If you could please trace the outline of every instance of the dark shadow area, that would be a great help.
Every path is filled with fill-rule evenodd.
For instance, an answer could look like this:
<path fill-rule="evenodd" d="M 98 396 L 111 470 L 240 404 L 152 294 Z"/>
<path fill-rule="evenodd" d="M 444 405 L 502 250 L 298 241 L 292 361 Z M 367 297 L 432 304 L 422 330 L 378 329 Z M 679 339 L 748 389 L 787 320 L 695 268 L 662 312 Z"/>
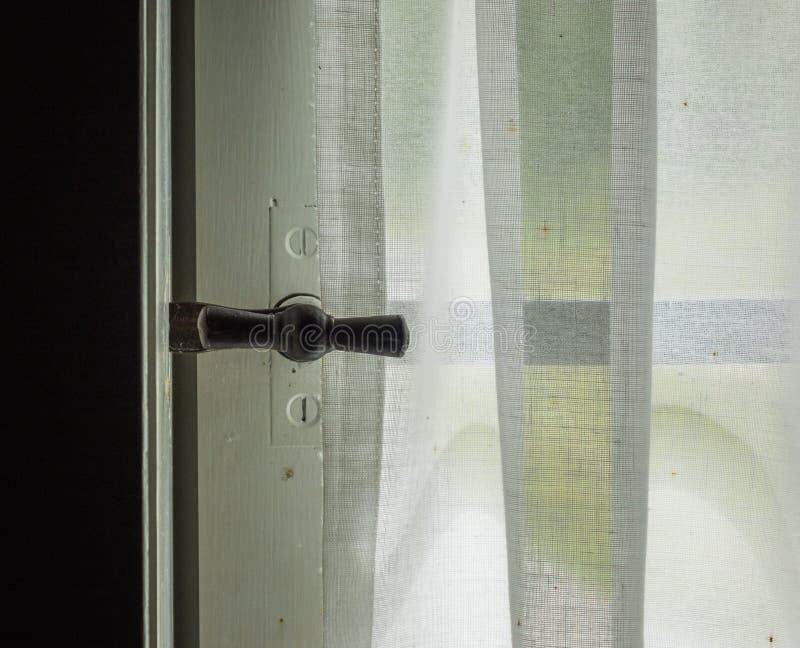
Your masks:
<path fill-rule="evenodd" d="M 12 601 L 6 642 L 12 645 L 91 646 L 141 646 L 142 636 L 141 402 L 139 296 L 139 9 L 138 2 L 84 2 L 17 5 L 7 14 L 6 31 L 12 35 L 4 80 L 11 143 L 4 152 L 12 170 L 4 175 L 13 203 L 4 210 L 3 226 L 12 261 L 4 263 L 6 383 L 12 386 L 3 427 L 8 484 L 3 528 L 12 545 L 6 556 L 11 567 L 5 584 Z"/>
<path fill-rule="evenodd" d="M 195 356 L 189 354 L 173 356 L 173 483 L 174 521 L 173 538 L 174 560 L 174 639 L 177 648 L 193 648 L 199 645 L 198 480 L 197 411 L 197 365 Z M 171 20 L 172 32 L 172 125 L 172 218 L 173 226 L 172 255 L 173 299 L 177 301 L 196 301 L 195 158 L 195 68 L 194 0 L 173 0 Z"/>

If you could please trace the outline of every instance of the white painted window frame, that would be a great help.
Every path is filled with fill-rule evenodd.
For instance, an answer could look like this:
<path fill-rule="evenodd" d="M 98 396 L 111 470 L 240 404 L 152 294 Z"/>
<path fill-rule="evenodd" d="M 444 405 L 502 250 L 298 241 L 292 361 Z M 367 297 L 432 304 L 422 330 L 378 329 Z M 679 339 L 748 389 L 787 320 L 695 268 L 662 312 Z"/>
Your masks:
<path fill-rule="evenodd" d="M 297 390 L 318 390 L 320 369 L 296 366 L 271 354 L 250 351 L 215 353 L 198 357 L 196 363 L 174 363 L 168 351 L 168 303 L 173 297 L 173 278 L 181 299 L 190 284 L 197 300 L 243 307 L 265 307 L 292 290 L 318 290 L 318 264 L 285 252 L 288 234 L 276 234 L 297 226 L 316 228 L 314 161 L 314 0 L 243 0 L 234 4 L 212 0 L 190 0 L 188 15 L 177 0 L 141 0 L 142 361 L 143 387 L 144 643 L 147 648 L 233 645 L 322 646 L 322 450 L 320 425 L 295 431 L 286 425 L 283 402 Z M 171 60 L 175 21 L 190 15 L 193 44 L 194 141 L 189 162 L 179 144 L 172 150 L 173 91 L 171 78 L 184 62 Z M 193 171 L 194 229 L 187 257 L 175 243 L 189 238 L 184 218 L 172 219 L 174 164 Z M 195 442 L 196 457 L 183 457 L 181 441 L 188 433 Z M 182 493 L 193 491 L 197 510 L 186 515 Z M 192 396 L 173 412 L 173 402 L 189 389 Z M 194 547 L 176 546 L 182 536 L 194 539 Z M 187 401 L 194 411 L 183 421 Z M 183 529 L 193 517 L 196 529 Z"/>

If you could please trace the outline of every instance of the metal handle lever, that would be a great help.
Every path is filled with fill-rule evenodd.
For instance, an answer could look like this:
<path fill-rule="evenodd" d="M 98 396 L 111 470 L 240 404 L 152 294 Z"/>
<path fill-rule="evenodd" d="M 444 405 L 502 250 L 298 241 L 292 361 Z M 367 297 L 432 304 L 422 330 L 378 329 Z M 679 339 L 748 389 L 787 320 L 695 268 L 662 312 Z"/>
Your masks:
<path fill-rule="evenodd" d="M 238 349 L 275 350 L 294 362 L 307 362 L 316 360 L 332 350 L 346 351 L 398 358 L 403 356 L 408 344 L 409 333 L 404 317 L 400 315 L 348 318 L 334 318 L 313 304 L 297 303 L 272 309 L 246 310 L 195 302 L 172 302 L 169 313 L 169 343 L 171 352 L 194 353 L 225 349 Z"/>

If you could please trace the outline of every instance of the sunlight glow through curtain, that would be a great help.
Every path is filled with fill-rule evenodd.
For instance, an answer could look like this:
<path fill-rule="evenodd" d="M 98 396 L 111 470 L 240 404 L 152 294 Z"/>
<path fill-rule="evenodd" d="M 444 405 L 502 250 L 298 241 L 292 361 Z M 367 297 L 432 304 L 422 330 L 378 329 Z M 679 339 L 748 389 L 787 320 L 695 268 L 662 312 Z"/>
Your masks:
<path fill-rule="evenodd" d="M 334 353 L 323 360 L 325 528 L 323 557 L 325 645 L 331 648 L 740 646 L 800 644 L 800 469 L 797 412 L 791 409 L 793 317 L 791 251 L 796 248 L 800 43 L 798 9 L 786 0 L 762 3 L 634 0 L 501 2 L 497 0 L 316 0 L 318 200 L 323 306 L 340 316 L 403 312 L 413 340 L 403 361 Z"/>
<path fill-rule="evenodd" d="M 796 354 L 792 352 L 792 330 L 797 331 L 797 268 L 790 265 L 798 256 L 798 181 L 800 177 L 800 3 L 783 0 L 714 2 L 698 0 L 663 0 L 659 1 L 658 88 L 659 120 L 658 228 L 656 253 L 654 354 L 645 629 L 648 647 L 702 646 L 735 647 L 800 645 L 800 428 L 791 404 L 797 401 Z"/>

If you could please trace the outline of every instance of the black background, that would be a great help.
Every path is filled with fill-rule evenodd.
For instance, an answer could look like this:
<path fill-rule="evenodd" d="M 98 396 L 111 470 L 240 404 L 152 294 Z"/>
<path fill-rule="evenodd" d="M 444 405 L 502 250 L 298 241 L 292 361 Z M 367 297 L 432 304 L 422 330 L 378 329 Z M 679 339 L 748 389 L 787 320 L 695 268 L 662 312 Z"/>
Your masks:
<path fill-rule="evenodd" d="M 7 484 L 3 519 L 7 565 L 0 573 L 11 607 L 4 610 L 4 644 L 24 646 L 141 646 L 142 636 L 141 447 L 139 305 L 139 2 L 107 1 L 103 2 L 49 3 L 5 11 L 4 79 L 6 148 L 5 203 L 2 239 L 11 254 L 4 257 L 4 291 L 7 297 L 3 342 L 7 418 L 2 427 Z"/>

